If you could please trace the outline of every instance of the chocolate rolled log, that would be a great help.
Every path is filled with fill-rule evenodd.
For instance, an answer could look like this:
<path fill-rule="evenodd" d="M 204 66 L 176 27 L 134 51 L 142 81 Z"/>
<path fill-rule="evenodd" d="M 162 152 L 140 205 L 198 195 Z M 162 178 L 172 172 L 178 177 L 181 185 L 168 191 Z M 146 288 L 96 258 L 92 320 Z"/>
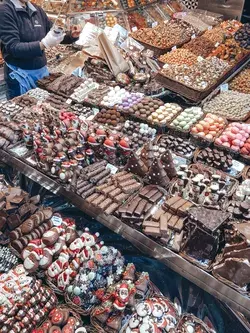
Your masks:
<path fill-rule="evenodd" d="M 121 203 L 128 199 L 128 197 L 131 195 L 122 192 L 122 193 L 115 197 L 114 200 L 115 201 L 118 203 Z"/>
<path fill-rule="evenodd" d="M 103 178 L 109 175 L 110 174 L 110 170 L 108 169 L 105 170 L 98 175 L 90 179 L 90 182 L 94 184 L 95 184 Z"/>
<path fill-rule="evenodd" d="M 131 194 L 139 190 L 141 186 L 141 184 L 137 182 L 135 183 L 134 184 L 123 187 L 123 192 L 127 194 Z"/>
<path fill-rule="evenodd" d="M 171 152 L 169 151 L 171 150 L 167 150 L 161 157 L 161 161 L 166 172 L 168 177 L 170 178 L 170 180 L 176 177 L 177 172 L 175 167 L 174 164 Z"/>
<path fill-rule="evenodd" d="M 122 171 L 120 172 L 119 172 L 111 176 L 113 178 L 111 179 L 116 179 L 121 177 L 125 175 L 128 175 L 128 172 L 126 171 Z"/>
<path fill-rule="evenodd" d="M 122 193 L 122 190 L 119 188 L 117 188 L 112 191 L 108 193 L 108 196 L 113 199 L 115 199 L 115 197 Z"/>
<path fill-rule="evenodd" d="M 108 181 L 109 178 L 110 180 L 110 174 L 109 174 L 105 177 L 104 177 L 97 182 L 96 185 L 99 186 L 103 184 Z"/>
<path fill-rule="evenodd" d="M 111 205 L 113 201 L 111 200 L 113 199 L 108 198 L 106 199 L 101 203 L 99 204 L 99 208 L 103 210 L 107 209 L 108 206 Z"/>
<path fill-rule="evenodd" d="M 105 170 L 106 170 L 106 167 L 105 166 L 101 166 L 97 168 L 91 172 L 88 173 L 88 178 L 92 178 L 97 175 L 101 173 Z"/>
<path fill-rule="evenodd" d="M 119 207 L 119 204 L 118 203 L 114 203 L 110 205 L 105 211 L 106 214 L 108 215 L 113 214 L 115 210 Z"/>
<path fill-rule="evenodd" d="M 131 153 L 130 157 L 129 158 L 125 167 L 125 171 L 126 170 L 143 178 L 146 174 L 148 170 L 147 166 L 144 163 L 140 158 L 135 155 L 137 154 Z"/>
<path fill-rule="evenodd" d="M 124 187 L 135 184 L 136 183 L 138 182 L 134 179 L 129 179 L 122 182 L 119 182 L 119 187 L 123 188 Z"/>
<path fill-rule="evenodd" d="M 91 203 L 93 202 L 91 201 L 94 201 L 99 195 L 99 193 L 93 193 L 91 196 L 87 197 L 86 202 Z"/>
<path fill-rule="evenodd" d="M 101 160 L 103 161 L 95 162 L 95 163 L 90 165 L 86 167 L 82 170 L 82 174 L 83 172 L 84 174 L 87 173 L 94 171 L 96 169 L 101 167 L 102 166 L 106 166 L 108 162 L 105 160 Z"/>
<path fill-rule="evenodd" d="M 83 193 L 94 187 L 94 185 L 89 183 L 88 184 L 88 185 L 83 186 L 83 187 L 78 190 L 77 189 L 77 194 L 80 195 L 85 194 Z"/>
<path fill-rule="evenodd" d="M 105 196 L 101 194 L 102 195 L 100 195 L 93 201 L 92 202 L 93 205 L 98 206 L 105 198 Z"/>
<path fill-rule="evenodd" d="M 91 188 L 85 192 L 83 193 L 82 193 L 81 197 L 85 199 L 86 198 L 94 193 L 95 193 L 95 187 L 94 187 L 92 188 Z"/>
<path fill-rule="evenodd" d="M 112 185 L 110 186 L 109 186 L 105 188 L 101 191 L 100 192 L 105 195 L 109 194 L 111 192 L 116 189 L 116 186 Z"/>
<path fill-rule="evenodd" d="M 134 176 L 132 173 L 127 173 L 126 171 L 126 174 L 122 174 L 121 176 L 121 173 L 116 174 L 115 180 L 119 183 L 122 183 L 123 181 L 130 180 L 130 179 L 135 177 Z"/>
<path fill-rule="evenodd" d="M 86 180 L 82 180 L 78 182 L 76 187 L 78 188 L 76 189 L 79 189 L 89 184 L 90 183 Z"/>

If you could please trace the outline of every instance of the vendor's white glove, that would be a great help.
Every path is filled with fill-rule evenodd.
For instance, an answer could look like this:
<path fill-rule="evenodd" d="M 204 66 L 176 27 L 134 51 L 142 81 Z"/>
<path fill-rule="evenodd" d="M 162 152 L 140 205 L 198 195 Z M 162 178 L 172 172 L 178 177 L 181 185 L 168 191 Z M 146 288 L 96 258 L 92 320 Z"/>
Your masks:
<path fill-rule="evenodd" d="M 65 34 L 61 34 L 58 36 L 51 30 L 50 30 L 47 35 L 43 38 L 41 42 L 46 48 L 50 48 L 59 44 L 63 41 Z"/>

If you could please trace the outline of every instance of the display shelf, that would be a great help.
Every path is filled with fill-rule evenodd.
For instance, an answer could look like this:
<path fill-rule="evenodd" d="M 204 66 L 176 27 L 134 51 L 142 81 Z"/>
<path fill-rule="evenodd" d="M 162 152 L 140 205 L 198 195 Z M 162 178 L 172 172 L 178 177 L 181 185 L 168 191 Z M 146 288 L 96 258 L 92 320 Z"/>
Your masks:
<path fill-rule="evenodd" d="M 232 289 L 201 269 L 193 265 L 177 254 L 155 242 L 145 235 L 127 225 L 120 220 L 113 216 L 107 216 L 99 210 L 95 209 L 95 210 L 76 194 L 71 192 L 54 180 L 50 178 L 16 157 L 7 152 L 0 149 L 0 157 L 1 161 L 15 168 L 29 178 L 38 183 L 43 187 L 57 195 L 61 195 L 85 213 L 94 218 L 99 222 L 132 243 L 136 247 L 141 251 L 150 256 L 160 261 L 173 270 L 220 300 L 224 302 L 234 310 L 242 313 L 248 317 L 250 317 L 250 298 L 243 295 Z"/>

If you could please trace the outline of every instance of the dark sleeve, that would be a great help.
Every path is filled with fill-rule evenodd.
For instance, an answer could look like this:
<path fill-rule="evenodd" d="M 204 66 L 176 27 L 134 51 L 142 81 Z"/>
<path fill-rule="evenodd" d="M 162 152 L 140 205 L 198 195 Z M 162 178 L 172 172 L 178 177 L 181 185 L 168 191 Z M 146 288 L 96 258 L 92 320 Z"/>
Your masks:
<path fill-rule="evenodd" d="M 40 41 L 30 42 L 25 42 L 27 43 L 20 42 L 19 30 L 11 11 L 6 10 L 6 6 L 2 5 L 0 8 L 0 18 L 1 16 L 0 25 L 0 39 L 4 45 L 7 52 L 11 55 L 16 58 L 33 58 L 38 56 L 42 56 L 43 52 L 40 47 Z"/>

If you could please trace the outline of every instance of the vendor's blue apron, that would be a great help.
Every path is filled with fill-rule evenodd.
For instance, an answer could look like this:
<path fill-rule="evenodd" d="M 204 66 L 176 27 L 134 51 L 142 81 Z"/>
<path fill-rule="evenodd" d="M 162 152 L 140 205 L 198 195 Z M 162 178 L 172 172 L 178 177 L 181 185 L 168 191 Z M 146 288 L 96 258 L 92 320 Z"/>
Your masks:
<path fill-rule="evenodd" d="M 46 76 L 49 76 L 49 74 L 47 66 L 45 66 L 39 69 L 33 70 L 25 70 L 12 65 L 11 65 L 7 63 L 6 64 L 10 69 L 12 71 L 9 75 L 12 79 L 16 79 L 18 81 L 20 88 L 20 94 L 24 94 L 28 91 L 32 89 L 36 88 L 36 82 Z"/>

